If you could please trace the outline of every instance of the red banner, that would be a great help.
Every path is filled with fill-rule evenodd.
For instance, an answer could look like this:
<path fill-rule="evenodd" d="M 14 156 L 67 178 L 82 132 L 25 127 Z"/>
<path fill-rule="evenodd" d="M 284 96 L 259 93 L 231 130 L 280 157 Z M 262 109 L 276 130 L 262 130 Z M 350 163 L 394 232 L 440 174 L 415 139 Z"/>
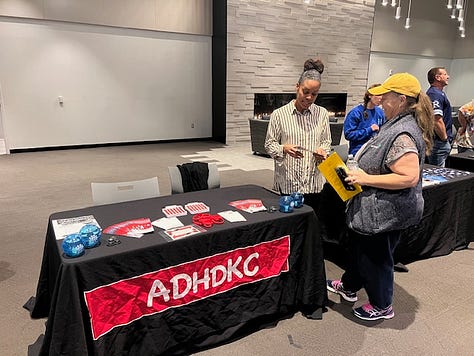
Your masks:
<path fill-rule="evenodd" d="M 182 306 L 241 286 L 277 276 L 289 270 L 288 259 L 290 252 L 290 239 L 288 235 L 277 239 L 188 262 L 103 286 L 84 292 L 85 300 L 89 310 L 93 336 L 95 340 L 116 327 L 128 324 L 145 316 L 151 315 L 165 311 L 169 308 Z"/>

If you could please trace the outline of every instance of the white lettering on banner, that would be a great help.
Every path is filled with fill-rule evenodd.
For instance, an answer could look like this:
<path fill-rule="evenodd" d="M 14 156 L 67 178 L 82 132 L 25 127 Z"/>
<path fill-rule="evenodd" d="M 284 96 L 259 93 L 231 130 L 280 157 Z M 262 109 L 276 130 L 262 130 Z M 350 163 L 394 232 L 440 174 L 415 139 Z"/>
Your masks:
<path fill-rule="evenodd" d="M 143 317 L 152 315 L 195 302 L 253 283 L 277 277 L 282 273 L 289 271 L 290 235 L 285 236 L 253 245 L 234 249 L 195 260 L 157 270 L 134 277 L 98 287 L 84 293 L 85 300 L 89 311 L 93 337 L 96 340 L 116 328 L 130 323 Z M 103 310 L 109 311 L 105 316 Z M 235 295 L 240 295 L 237 290 Z M 229 294 L 230 298 L 235 294 Z"/>
<path fill-rule="evenodd" d="M 173 299 L 178 299 L 182 298 L 186 295 L 187 295 L 192 286 L 192 280 L 190 276 L 186 274 L 179 274 L 170 279 L 171 284 L 172 282 L 173 288 Z M 186 282 L 186 286 L 183 292 L 179 293 L 179 280 L 182 279 Z"/>
<path fill-rule="evenodd" d="M 201 283 L 204 285 L 204 289 L 207 290 L 209 289 L 209 280 L 210 282 L 209 273 L 209 268 L 206 268 L 204 271 L 204 278 L 200 279 L 198 279 L 198 272 L 194 272 L 193 275 L 193 293 L 197 293 L 198 291 L 198 284 Z"/>
<path fill-rule="evenodd" d="M 217 265 L 211 269 L 212 282 L 212 287 L 216 287 L 223 284 L 225 282 L 227 275 L 227 271 L 225 267 L 221 265 Z M 217 275 L 220 270 L 221 274 L 221 277 L 218 281 L 217 276 Z"/>
<path fill-rule="evenodd" d="M 242 258 L 243 257 L 239 256 L 236 261 L 235 264 L 232 264 L 232 260 L 230 259 L 228 260 L 227 279 L 228 282 L 231 282 L 233 278 L 233 274 L 235 274 L 239 279 L 243 277 L 243 275 L 237 268 L 238 265 L 242 259 Z"/>
<path fill-rule="evenodd" d="M 163 296 L 164 301 L 168 302 L 170 299 L 169 295 L 170 291 L 171 290 L 168 290 L 160 280 L 154 280 L 149 294 L 148 295 L 147 306 L 150 307 L 152 306 L 153 300 L 154 297 L 158 297 Z M 159 289 L 159 292 L 156 292 L 157 289 Z"/>
<path fill-rule="evenodd" d="M 251 260 L 251 259 L 256 258 L 258 259 L 259 255 L 258 253 L 254 253 L 250 255 L 249 256 L 244 262 L 244 271 L 245 275 L 250 276 L 250 277 L 255 275 L 258 271 L 259 270 L 258 266 L 254 266 L 256 267 L 252 270 L 254 271 L 250 271 L 248 267 Z"/>
<path fill-rule="evenodd" d="M 231 258 L 227 262 L 227 267 L 218 264 L 211 269 L 205 268 L 201 280 L 197 271 L 193 273 L 192 277 L 185 273 L 178 274 L 172 277 L 169 282 L 172 286 L 173 291 L 172 296 L 175 300 L 185 297 L 192 289 L 193 293 L 198 293 L 198 287 L 201 283 L 205 291 L 210 288 L 210 281 L 213 288 L 224 283 L 226 279 L 231 283 L 234 275 L 240 279 L 245 275 L 249 277 L 255 276 L 259 269 L 258 263 L 251 271 L 248 266 L 253 259 L 258 261 L 259 253 L 252 253 L 242 262 L 242 273 L 238 268 L 242 260 L 242 256 L 238 256 L 234 263 Z M 162 297 L 165 302 L 170 301 L 170 290 L 166 288 L 165 284 L 159 280 L 154 280 L 151 288 L 148 294 L 147 303 L 147 307 L 152 307 L 154 298 Z M 179 290 L 180 280 L 185 282 L 185 286 L 182 291 Z M 222 276 L 218 281 L 217 277 L 218 272 L 221 272 Z"/>

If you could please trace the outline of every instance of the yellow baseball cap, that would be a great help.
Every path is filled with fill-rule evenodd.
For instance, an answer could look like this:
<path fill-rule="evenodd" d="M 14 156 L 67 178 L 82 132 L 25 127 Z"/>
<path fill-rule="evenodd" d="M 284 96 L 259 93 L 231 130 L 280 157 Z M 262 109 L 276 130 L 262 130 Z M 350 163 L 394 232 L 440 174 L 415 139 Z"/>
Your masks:
<path fill-rule="evenodd" d="M 421 85 L 416 77 L 408 73 L 396 73 L 387 78 L 381 85 L 375 87 L 367 90 L 370 94 L 378 96 L 392 91 L 401 94 L 415 98 L 417 98 L 421 90 Z"/>

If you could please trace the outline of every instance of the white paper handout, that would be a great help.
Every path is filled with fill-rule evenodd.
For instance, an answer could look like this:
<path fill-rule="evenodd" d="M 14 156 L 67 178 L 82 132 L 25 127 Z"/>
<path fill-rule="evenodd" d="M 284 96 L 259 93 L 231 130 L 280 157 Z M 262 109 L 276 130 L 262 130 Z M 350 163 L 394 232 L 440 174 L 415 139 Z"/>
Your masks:
<path fill-rule="evenodd" d="M 64 239 L 67 235 L 75 233 L 79 233 L 80 230 L 84 225 L 91 224 L 97 225 L 100 229 L 100 226 L 96 220 L 93 215 L 88 215 L 86 216 L 82 216 L 69 218 L 59 219 L 52 220 L 52 225 L 54 230 L 55 236 L 57 240 Z"/>
<path fill-rule="evenodd" d="M 165 230 L 164 233 L 174 240 L 182 238 L 200 233 L 205 231 L 204 229 L 198 226 L 194 225 L 186 225 L 188 226 L 184 226 L 168 230 Z"/>
<path fill-rule="evenodd" d="M 240 213 L 236 211 L 232 211 L 231 210 L 227 211 L 219 212 L 218 214 L 226 220 L 230 222 L 239 222 L 246 221 L 245 217 Z"/>
<path fill-rule="evenodd" d="M 152 224 L 155 226 L 163 229 L 166 230 L 178 227 L 184 226 L 184 225 L 177 217 L 173 217 L 167 218 L 165 216 L 165 218 L 161 218 L 153 221 Z"/>

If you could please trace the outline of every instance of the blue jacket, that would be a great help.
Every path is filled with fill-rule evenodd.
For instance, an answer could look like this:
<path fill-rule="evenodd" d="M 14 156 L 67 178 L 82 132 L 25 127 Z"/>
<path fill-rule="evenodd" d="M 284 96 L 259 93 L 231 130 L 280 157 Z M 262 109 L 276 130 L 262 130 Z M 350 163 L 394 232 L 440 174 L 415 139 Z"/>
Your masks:
<path fill-rule="evenodd" d="M 364 118 L 363 114 L 364 110 L 363 104 L 359 104 L 349 111 L 344 122 L 344 136 L 349 142 L 349 154 L 355 155 L 362 145 L 366 142 L 377 133 L 372 131 L 371 126 L 373 124 L 377 124 L 380 128 L 385 121 L 384 111 L 379 107 L 371 109 L 367 109 L 368 118 Z"/>

